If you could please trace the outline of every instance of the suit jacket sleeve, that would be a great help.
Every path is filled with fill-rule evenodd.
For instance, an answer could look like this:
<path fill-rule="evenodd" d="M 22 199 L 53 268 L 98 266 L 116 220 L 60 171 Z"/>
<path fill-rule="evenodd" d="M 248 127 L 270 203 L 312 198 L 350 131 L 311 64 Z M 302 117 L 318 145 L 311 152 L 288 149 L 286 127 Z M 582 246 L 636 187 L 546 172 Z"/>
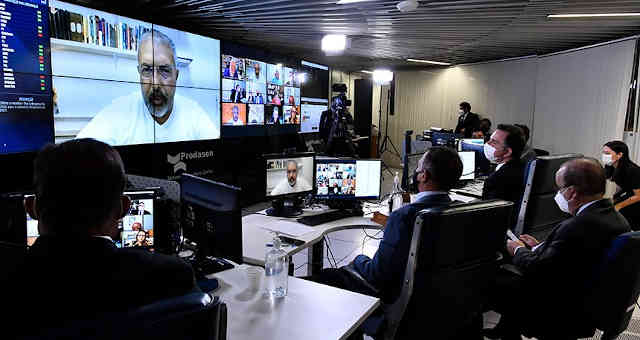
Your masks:
<path fill-rule="evenodd" d="M 194 292 L 199 292 L 200 290 L 196 283 L 193 269 L 190 265 L 181 259 L 173 257 L 166 257 L 162 261 L 158 261 L 154 272 L 157 277 L 156 282 L 164 282 L 162 286 L 163 294 L 166 296 L 179 296 Z"/>
<path fill-rule="evenodd" d="M 465 125 L 472 130 L 475 128 L 479 127 L 480 123 L 480 120 L 479 115 L 475 114 L 471 115 L 470 115 L 468 122 Z M 471 130 L 470 132 L 472 132 Z"/>
<path fill-rule="evenodd" d="M 514 190 L 508 187 L 508 182 L 505 178 L 493 177 L 487 179 L 483 188 L 482 198 L 483 200 L 496 199 L 506 199 L 509 195 L 509 189 Z M 505 176 L 504 174 L 501 176 Z"/>
<path fill-rule="evenodd" d="M 534 251 L 524 248 L 519 249 L 516 253 L 513 259 L 513 263 L 520 268 L 525 275 L 544 275 L 544 273 L 551 273 L 556 271 L 566 264 L 564 260 L 571 257 L 571 244 L 581 244 L 582 238 L 577 227 L 580 222 L 575 219 L 571 219 L 560 224 L 554 232 L 550 235 L 542 246 Z"/>
<path fill-rule="evenodd" d="M 403 252 L 408 253 L 410 237 L 406 221 L 408 215 L 406 209 L 403 209 L 392 213 L 386 225 L 383 238 L 376 253 L 372 259 L 364 255 L 359 255 L 354 261 L 355 269 L 362 275 L 365 280 L 379 289 L 384 289 L 389 282 L 389 278 L 403 278 L 395 272 L 404 272 L 407 256 L 403 256 Z M 402 258 L 404 258 L 405 266 L 402 266 Z"/>

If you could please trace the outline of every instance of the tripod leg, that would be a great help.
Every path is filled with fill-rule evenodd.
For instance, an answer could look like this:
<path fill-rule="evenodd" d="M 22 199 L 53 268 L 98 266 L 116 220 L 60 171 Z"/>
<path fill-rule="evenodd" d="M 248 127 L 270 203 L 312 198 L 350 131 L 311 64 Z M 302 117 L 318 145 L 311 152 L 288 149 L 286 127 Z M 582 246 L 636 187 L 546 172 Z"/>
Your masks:
<path fill-rule="evenodd" d="M 388 140 L 392 147 L 395 152 L 394 154 L 398 157 L 400 158 L 400 153 L 397 148 L 393 143 L 391 139 L 389 137 L 389 140 Z"/>

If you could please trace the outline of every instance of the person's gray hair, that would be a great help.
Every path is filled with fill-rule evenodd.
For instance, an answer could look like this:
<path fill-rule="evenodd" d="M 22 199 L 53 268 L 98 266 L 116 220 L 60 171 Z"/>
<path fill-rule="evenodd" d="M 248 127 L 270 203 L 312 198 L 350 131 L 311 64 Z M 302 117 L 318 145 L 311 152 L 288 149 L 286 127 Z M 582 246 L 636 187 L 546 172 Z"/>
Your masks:
<path fill-rule="evenodd" d="M 298 163 L 294 160 L 288 160 L 287 163 L 287 168 L 289 164 L 292 163 L 296 166 L 296 170 L 298 167 Z"/>
<path fill-rule="evenodd" d="M 170 47 L 173 53 L 173 57 L 174 67 L 177 67 L 177 59 L 176 48 L 174 42 L 165 34 L 155 29 L 153 29 L 143 33 L 138 43 L 138 59 L 140 52 L 140 47 L 145 40 L 152 39 L 152 43 L 158 41 L 163 43 Z"/>

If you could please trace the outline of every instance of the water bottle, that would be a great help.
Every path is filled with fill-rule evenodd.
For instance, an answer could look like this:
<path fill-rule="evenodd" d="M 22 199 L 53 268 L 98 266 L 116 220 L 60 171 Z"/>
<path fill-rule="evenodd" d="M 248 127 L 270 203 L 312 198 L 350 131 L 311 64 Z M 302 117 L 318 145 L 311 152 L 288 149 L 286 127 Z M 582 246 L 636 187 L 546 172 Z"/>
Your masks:
<path fill-rule="evenodd" d="M 400 184 L 399 173 L 397 172 L 395 172 L 394 181 L 393 193 L 401 193 L 402 191 Z"/>
<path fill-rule="evenodd" d="M 395 174 L 394 180 L 394 184 L 391 196 L 389 200 L 390 200 L 390 212 L 391 212 L 403 206 L 403 202 L 402 191 L 400 184 L 400 181 L 399 176 L 397 171 Z"/>
<path fill-rule="evenodd" d="M 285 251 L 281 247 L 281 240 L 276 236 L 273 240 L 273 246 L 271 249 L 267 248 L 267 252 L 265 258 L 265 285 L 267 293 L 273 297 L 283 297 L 287 295 L 288 285 L 288 277 L 289 259 Z"/>

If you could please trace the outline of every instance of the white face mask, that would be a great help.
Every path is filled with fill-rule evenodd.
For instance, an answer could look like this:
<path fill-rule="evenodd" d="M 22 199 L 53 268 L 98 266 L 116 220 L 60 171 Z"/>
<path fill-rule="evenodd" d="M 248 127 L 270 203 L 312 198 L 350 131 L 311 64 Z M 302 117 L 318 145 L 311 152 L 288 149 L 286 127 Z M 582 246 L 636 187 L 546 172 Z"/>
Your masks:
<path fill-rule="evenodd" d="M 608 154 L 602 154 L 602 161 L 604 164 L 605 165 L 612 165 L 613 163 L 612 155 Z"/>
<path fill-rule="evenodd" d="M 554 199 L 560 210 L 566 213 L 570 213 L 569 208 L 568 202 L 564 196 L 562 195 L 560 191 L 558 191 L 555 196 Z"/>
<path fill-rule="evenodd" d="M 496 149 L 494 147 L 487 143 L 485 143 L 483 149 L 485 157 L 492 163 L 497 163 L 496 157 L 495 154 Z"/>

